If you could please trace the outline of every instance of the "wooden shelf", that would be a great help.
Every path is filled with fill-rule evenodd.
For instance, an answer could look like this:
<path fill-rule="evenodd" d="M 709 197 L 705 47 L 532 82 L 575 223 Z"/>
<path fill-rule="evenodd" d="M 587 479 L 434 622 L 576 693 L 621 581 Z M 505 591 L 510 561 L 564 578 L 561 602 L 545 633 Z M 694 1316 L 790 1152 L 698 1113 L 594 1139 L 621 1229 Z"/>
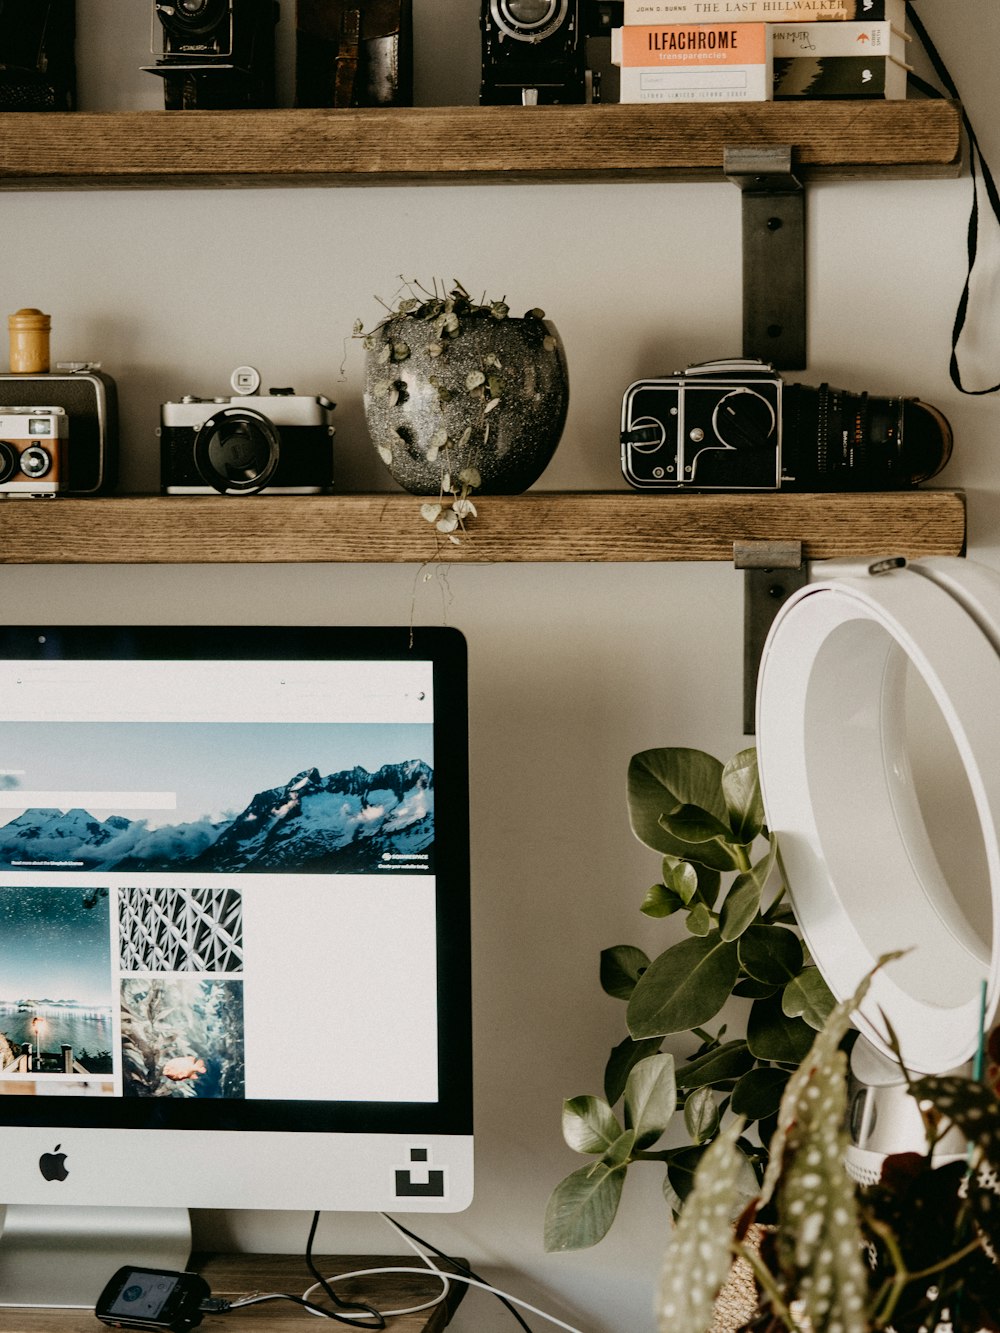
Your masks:
<path fill-rule="evenodd" d="M 0 113 L 0 189 L 193 186 L 330 185 L 590 180 L 654 180 L 721 179 L 725 146 L 794 145 L 796 167 L 804 177 L 926 177 L 958 175 L 961 164 L 961 119 L 958 104 L 946 100 L 914 99 L 898 101 L 861 100 L 727 104 L 403 108 L 399 109 L 58 113 Z"/>
<path fill-rule="evenodd" d="M 734 541 L 801 540 L 805 559 L 895 554 L 911 557 L 964 554 L 966 533 L 965 496 L 960 490 L 920 489 L 911 491 L 852 494 L 640 494 L 632 492 L 543 492 L 479 498 L 479 514 L 459 547 L 438 536 L 419 514 L 421 498 L 400 493 L 309 497 L 141 497 L 10 499 L 0 502 L 0 564 L 421 562 L 437 558 L 457 562 L 624 562 L 732 560 Z"/>

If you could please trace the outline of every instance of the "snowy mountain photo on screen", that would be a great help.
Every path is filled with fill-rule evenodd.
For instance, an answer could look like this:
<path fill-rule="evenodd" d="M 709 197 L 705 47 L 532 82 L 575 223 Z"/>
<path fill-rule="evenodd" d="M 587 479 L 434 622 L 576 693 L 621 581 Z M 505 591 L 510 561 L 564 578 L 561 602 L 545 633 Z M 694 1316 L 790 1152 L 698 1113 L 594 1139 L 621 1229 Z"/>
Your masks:
<path fill-rule="evenodd" d="M 5 768 L 23 773 L 17 788 L 6 787 L 0 815 L 0 869 L 44 868 L 121 873 L 352 873 L 433 871 L 435 788 L 429 725 L 272 724 L 267 727 L 220 723 L 210 727 L 181 724 L 65 724 L 57 748 L 50 743 L 32 750 L 31 723 L 0 725 L 0 746 Z M 353 760 L 342 767 L 301 765 L 302 755 Z"/>

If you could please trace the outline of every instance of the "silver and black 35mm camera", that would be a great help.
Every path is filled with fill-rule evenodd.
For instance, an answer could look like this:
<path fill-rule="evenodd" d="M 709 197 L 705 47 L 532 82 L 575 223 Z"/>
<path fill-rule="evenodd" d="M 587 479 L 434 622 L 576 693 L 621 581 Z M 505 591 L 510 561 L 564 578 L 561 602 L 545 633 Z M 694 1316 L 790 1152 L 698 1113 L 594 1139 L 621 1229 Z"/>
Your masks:
<path fill-rule="evenodd" d="M 264 492 L 275 494 L 312 494 L 328 492 L 333 486 L 333 403 L 325 397 L 297 395 L 290 389 L 273 389 L 266 395 L 258 394 L 259 376 L 252 367 L 238 367 L 231 380 L 237 396 L 204 400 L 190 395 L 162 405 L 160 429 L 161 491 L 166 494 L 204 494 L 249 495 Z"/>
<path fill-rule="evenodd" d="M 673 376 L 636 381 L 624 393 L 621 423 L 621 464 L 626 481 L 641 490 L 768 490 L 833 491 L 904 489 L 931 478 L 945 465 L 952 451 L 952 430 L 942 412 L 916 398 L 886 398 L 821 386 L 787 385 L 768 363 L 750 359 L 701 363 Z"/>
<path fill-rule="evenodd" d="M 270 107 L 275 104 L 275 31 L 278 15 L 277 0 L 154 0 L 153 11 L 154 39 L 152 45 L 158 63 L 143 69 L 164 78 L 164 109 L 209 109 Z M 162 31 L 162 52 L 156 48 L 156 19 Z"/>
<path fill-rule="evenodd" d="M 68 469 L 66 455 L 68 424 L 64 408 L 56 406 L 7 407 L 0 412 L 0 496 L 54 496 L 65 490 L 68 483 Z"/>

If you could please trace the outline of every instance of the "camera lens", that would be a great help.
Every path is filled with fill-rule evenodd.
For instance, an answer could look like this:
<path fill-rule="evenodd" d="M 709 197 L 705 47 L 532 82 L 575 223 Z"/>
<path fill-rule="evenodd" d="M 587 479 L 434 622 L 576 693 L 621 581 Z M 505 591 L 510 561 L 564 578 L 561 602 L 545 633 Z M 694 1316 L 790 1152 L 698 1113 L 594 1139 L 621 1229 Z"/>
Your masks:
<path fill-rule="evenodd" d="M 173 3 L 157 3 L 156 12 L 165 29 L 181 37 L 202 36 L 229 20 L 231 0 L 173 0 Z"/>
<path fill-rule="evenodd" d="M 490 8 L 494 21 L 508 35 L 518 40 L 535 42 L 547 37 L 562 24 L 567 14 L 569 0 L 490 0 Z"/>
<path fill-rule="evenodd" d="M 785 388 L 783 419 L 785 469 L 802 489 L 849 490 L 903 488 L 932 478 L 947 463 L 952 451 L 952 430 L 942 412 L 914 398 L 886 398 L 840 390 L 823 383 L 818 388 L 792 384 Z"/>
<path fill-rule="evenodd" d="M 36 444 L 30 446 L 21 453 L 20 460 L 21 471 L 30 478 L 35 479 L 45 476 L 52 467 L 52 456 L 47 450 Z"/>
<path fill-rule="evenodd" d="M 5 441 L 0 440 L 0 485 L 6 482 L 18 471 L 18 452 L 12 445 Z"/>
<path fill-rule="evenodd" d="M 267 486 L 276 471 L 280 455 L 280 440 L 273 423 L 266 417 L 249 409 L 228 408 L 214 414 L 197 431 L 193 447 L 193 455 L 196 468 L 205 482 L 221 493 L 255 493 Z"/>

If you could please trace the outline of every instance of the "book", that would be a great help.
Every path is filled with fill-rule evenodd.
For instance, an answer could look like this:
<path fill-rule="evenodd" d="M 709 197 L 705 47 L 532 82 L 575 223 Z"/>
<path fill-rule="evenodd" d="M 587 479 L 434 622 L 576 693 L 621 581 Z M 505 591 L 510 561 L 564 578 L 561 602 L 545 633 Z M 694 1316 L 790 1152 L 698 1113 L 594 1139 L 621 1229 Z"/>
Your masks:
<path fill-rule="evenodd" d="M 888 56 L 802 57 L 774 60 L 773 93 L 774 99 L 811 98 L 868 98 L 901 99 L 906 98 L 908 66 Z"/>
<path fill-rule="evenodd" d="M 624 0 L 624 25 L 703 23 L 851 21 L 887 21 L 901 29 L 905 28 L 906 0 Z"/>
<path fill-rule="evenodd" d="M 737 24 L 698 24 L 624 27 L 612 30 L 612 61 L 621 67 L 621 102 L 758 101 L 771 99 L 773 82 L 771 24 Z"/>
<path fill-rule="evenodd" d="M 910 36 L 886 20 L 869 22 L 805 23 L 774 23 L 773 28 L 773 53 L 775 59 L 800 56 L 826 57 L 830 56 L 887 55 L 904 63 Z"/>

